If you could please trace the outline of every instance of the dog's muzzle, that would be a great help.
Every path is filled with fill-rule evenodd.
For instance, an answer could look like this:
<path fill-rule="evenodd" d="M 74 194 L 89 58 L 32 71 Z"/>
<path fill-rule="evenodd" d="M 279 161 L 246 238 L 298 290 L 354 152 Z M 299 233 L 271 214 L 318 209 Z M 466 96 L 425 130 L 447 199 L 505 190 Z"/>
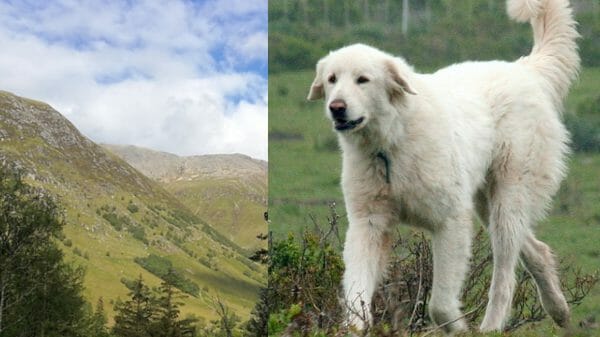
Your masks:
<path fill-rule="evenodd" d="M 347 112 L 347 106 L 345 101 L 341 99 L 334 99 L 329 105 L 329 110 L 334 121 L 334 125 L 336 130 L 341 131 L 349 130 L 353 129 L 364 121 L 364 117 L 361 117 L 355 120 L 348 120 L 346 112 Z"/>
<path fill-rule="evenodd" d="M 342 131 L 351 130 L 358 126 L 359 125 L 364 121 L 364 117 L 360 117 L 359 119 L 353 120 L 338 119 L 334 119 L 334 126 L 337 131 Z"/>

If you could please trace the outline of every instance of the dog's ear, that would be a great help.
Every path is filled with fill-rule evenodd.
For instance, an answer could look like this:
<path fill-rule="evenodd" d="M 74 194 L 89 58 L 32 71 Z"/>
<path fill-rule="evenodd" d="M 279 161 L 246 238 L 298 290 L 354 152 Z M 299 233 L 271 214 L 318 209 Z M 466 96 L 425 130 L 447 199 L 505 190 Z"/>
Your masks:
<path fill-rule="evenodd" d="M 387 83 L 388 91 L 391 97 L 395 97 L 398 95 L 402 95 L 406 93 L 414 95 L 417 95 L 417 93 L 410 85 L 403 76 L 401 76 L 399 71 L 397 67 L 392 60 L 385 60 L 385 69 L 387 73 Z"/>
<path fill-rule="evenodd" d="M 311 85 L 307 99 L 311 101 L 321 99 L 324 97 L 324 88 L 323 84 L 322 75 L 324 64 L 324 59 L 321 59 L 316 66 L 316 74 L 312 84 Z"/>

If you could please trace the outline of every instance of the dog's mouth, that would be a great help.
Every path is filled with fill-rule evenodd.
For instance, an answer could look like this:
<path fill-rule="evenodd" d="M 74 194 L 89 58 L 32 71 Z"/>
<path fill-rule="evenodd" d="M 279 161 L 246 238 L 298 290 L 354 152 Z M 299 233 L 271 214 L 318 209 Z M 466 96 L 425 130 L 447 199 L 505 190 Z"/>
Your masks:
<path fill-rule="evenodd" d="M 334 126 L 337 131 L 345 131 L 354 129 L 364 121 L 364 117 L 361 117 L 355 120 L 338 119 L 334 119 Z"/>

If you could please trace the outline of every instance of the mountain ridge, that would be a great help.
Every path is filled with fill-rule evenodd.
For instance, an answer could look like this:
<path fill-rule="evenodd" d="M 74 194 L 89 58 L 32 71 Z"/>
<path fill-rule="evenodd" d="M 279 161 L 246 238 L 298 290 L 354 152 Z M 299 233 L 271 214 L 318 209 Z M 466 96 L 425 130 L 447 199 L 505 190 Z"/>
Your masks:
<path fill-rule="evenodd" d="M 128 145 L 110 144 L 102 143 L 101 146 L 111 151 L 152 179 L 164 182 L 170 182 L 181 178 L 181 175 L 186 175 L 201 174 L 207 177 L 214 177 L 221 178 L 226 176 L 231 177 L 244 177 L 253 174 L 263 174 L 268 168 L 267 162 L 263 160 L 253 158 L 247 155 L 238 153 L 230 154 L 211 154 L 182 156 L 164 151 L 160 151 L 134 145 Z M 151 160 L 163 159 L 161 166 Z M 171 176 L 175 172 L 179 173 L 177 177 Z"/>

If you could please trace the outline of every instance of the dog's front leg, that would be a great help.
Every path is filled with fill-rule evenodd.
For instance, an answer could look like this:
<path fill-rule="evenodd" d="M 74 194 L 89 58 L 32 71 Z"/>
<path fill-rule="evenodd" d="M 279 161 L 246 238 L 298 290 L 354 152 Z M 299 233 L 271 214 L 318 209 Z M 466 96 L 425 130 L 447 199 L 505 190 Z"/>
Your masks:
<path fill-rule="evenodd" d="M 457 331 L 465 330 L 467 326 L 460 309 L 461 305 L 460 298 L 463 282 L 468 269 L 471 252 L 472 224 L 469 211 L 462 216 L 450 218 L 432 233 L 433 270 L 433 283 L 431 299 L 429 305 L 429 312 L 436 325 L 441 326 L 446 333 L 453 333 Z"/>
<path fill-rule="evenodd" d="M 391 244 L 391 240 L 388 230 L 388 219 L 384 216 L 371 215 L 363 218 L 351 220 L 346 236 L 344 251 L 345 270 L 343 282 L 345 294 L 345 303 L 347 314 L 348 324 L 362 330 L 371 322 L 370 306 L 373 294 L 380 280 L 387 263 Z"/>

